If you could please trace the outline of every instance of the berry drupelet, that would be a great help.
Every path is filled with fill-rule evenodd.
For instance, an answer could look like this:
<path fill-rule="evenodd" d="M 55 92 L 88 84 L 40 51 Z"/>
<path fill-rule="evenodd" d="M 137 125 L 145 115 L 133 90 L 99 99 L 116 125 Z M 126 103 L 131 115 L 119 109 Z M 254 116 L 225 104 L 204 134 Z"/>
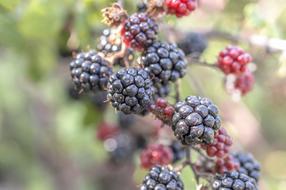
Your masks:
<path fill-rule="evenodd" d="M 237 170 L 239 168 L 239 164 L 232 155 L 228 154 L 226 156 L 222 158 L 218 158 L 218 157 L 216 158 L 215 163 L 214 171 L 217 173 L 223 174 L 225 172 L 229 172 Z"/>
<path fill-rule="evenodd" d="M 191 12 L 195 10 L 197 5 L 196 4 L 196 0 L 165 0 L 165 5 L 167 9 L 167 13 L 170 14 L 176 15 L 178 17 L 188 16 Z"/>
<path fill-rule="evenodd" d="M 141 166 L 142 167 L 146 169 L 149 169 L 155 166 L 156 165 L 167 165 L 171 163 L 173 159 L 173 154 L 171 149 L 167 146 L 165 146 L 161 144 L 152 144 L 154 145 L 149 145 L 147 148 L 142 151 L 140 156 Z"/>
<path fill-rule="evenodd" d="M 126 19 L 123 25 L 121 32 L 122 38 L 127 47 L 130 47 L 139 51 L 141 51 L 146 47 L 152 44 L 155 40 L 157 36 L 158 30 L 158 26 L 155 21 L 151 18 L 145 13 L 136 13 L 132 15 L 127 19 Z"/>
<path fill-rule="evenodd" d="M 145 50 L 142 56 L 142 62 L 146 70 L 150 71 L 150 73 L 151 77 L 155 84 L 156 83 L 166 83 L 170 81 L 174 82 L 181 78 L 185 75 L 186 71 L 186 67 L 185 56 L 182 50 L 178 48 L 175 44 L 173 44 L 162 42 L 155 42 Z"/>
<path fill-rule="evenodd" d="M 215 190 L 258 190 L 258 189 L 257 185 L 253 179 L 246 175 L 242 173 L 236 172 L 227 172 L 222 175 L 219 175 L 217 176 L 212 184 L 212 189 Z"/>
<path fill-rule="evenodd" d="M 122 69 L 118 71 L 118 72 L 111 76 L 108 85 L 108 98 L 111 102 L 113 107 L 122 112 L 126 114 L 132 114 L 130 113 L 139 114 L 143 114 L 147 113 L 149 108 L 153 101 L 153 85 L 148 73 L 144 69 L 130 68 Z"/>
<path fill-rule="evenodd" d="M 228 135 L 226 130 L 225 129 L 221 127 L 216 133 L 214 137 L 214 142 L 211 144 L 206 145 L 202 145 L 202 148 L 206 150 L 207 155 L 211 157 L 217 157 L 222 158 L 227 154 L 229 153 L 229 150 L 232 144 L 232 140 L 230 136 Z"/>
<path fill-rule="evenodd" d="M 184 190 L 184 185 L 178 174 L 174 171 L 166 167 L 160 166 L 154 166 L 149 172 L 145 178 L 140 188 L 140 190 Z"/>
<path fill-rule="evenodd" d="M 76 56 L 75 60 L 73 60 L 70 64 L 71 76 L 77 90 L 81 91 L 82 90 L 87 92 L 88 91 L 92 91 L 94 92 L 102 90 L 106 90 L 109 77 L 112 75 L 112 70 L 109 66 L 107 61 L 102 58 L 96 51 L 92 50 L 91 51 L 80 53 Z"/>
<path fill-rule="evenodd" d="M 242 49 L 238 47 L 234 46 L 229 46 L 219 53 L 218 60 L 218 65 L 221 70 L 226 74 L 239 74 L 245 72 L 245 71 L 247 68 L 247 64 L 251 63 L 252 62 L 252 58 L 250 54 L 247 53 Z"/>
<path fill-rule="evenodd" d="M 214 142 L 214 136 L 216 131 L 220 128 L 221 122 L 220 118 L 218 114 L 218 109 L 209 99 L 196 96 L 189 96 L 183 101 L 176 103 L 175 108 L 175 112 L 172 119 L 172 128 L 176 137 L 184 144 L 189 144 L 187 145 L 204 143 L 206 144 L 210 144 Z"/>
<path fill-rule="evenodd" d="M 248 153 L 239 152 L 234 154 L 234 157 L 239 164 L 240 166 L 238 171 L 245 174 L 254 179 L 255 179 L 257 183 L 259 181 L 260 173 L 260 165 L 258 161 L 254 158 L 252 154 Z"/>

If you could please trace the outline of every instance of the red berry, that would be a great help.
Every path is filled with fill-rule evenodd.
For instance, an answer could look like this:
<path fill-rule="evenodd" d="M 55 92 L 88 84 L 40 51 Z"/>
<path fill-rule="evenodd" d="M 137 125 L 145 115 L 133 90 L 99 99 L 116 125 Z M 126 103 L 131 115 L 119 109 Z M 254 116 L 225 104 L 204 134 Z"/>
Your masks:
<path fill-rule="evenodd" d="M 246 65 L 250 63 L 252 60 L 252 59 L 251 55 L 245 52 L 245 51 L 238 47 L 234 46 L 229 46 L 223 50 L 219 53 L 218 60 L 218 65 L 221 70 L 226 74 L 239 74 L 243 73 L 246 69 Z"/>
<path fill-rule="evenodd" d="M 176 15 L 177 17 L 188 16 L 191 12 L 195 10 L 197 5 L 196 4 L 196 0 L 165 0 L 165 5 L 167 9 L 167 13 L 170 14 Z"/>
<path fill-rule="evenodd" d="M 234 88 L 240 91 L 242 95 L 245 95 L 252 90 L 253 86 L 254 86 L 255 80 L 253 73 L 247 70 L 247 71 L 238 76 L 235 81 Z"/>
<path fill-rule="evenodd" d="M 215 167 L 215 171 L 218 173 L 223 174 L 224 172 L 237 170 L 239 168 L 239 164 L 237 162 L 233 157 L 234 156 L 228 155 L 224 158 L 219 158 L 216 160 Z"/>
<path fill-rule="evenodd" d="M 114 137 L 119 132 L 119 128 L 115 125 L 109 123 L 103 122 L 99 124 L 98 129 L 96 136 L 98 140 L 103 141 L 107 140 L 106 139 Z"/>
<path fill-rule="evenodd" d="M 222 158 L 226 156 L 229 152 L 230 146 L 232 145 L 232 141 L 230 137 L 227 133 L 225 129 L 224 128 L 220 128 L 215 135 L 214 139 L 214 143 L 212 144 L 201 146 L 202 148 L 206 150 L 208 156 L 213 157 L 217 157 Z"/>
<path fill-rule="evenodd" d="M 160 144 L 149 145 L 145 150 L 142 151 L 140 156 L 141 166 L 146 169 L 149 169 L 156 165 L 167 165 L 171 163 L 173 159 L 173 154 L 171 149 L 167 146 Z"/>

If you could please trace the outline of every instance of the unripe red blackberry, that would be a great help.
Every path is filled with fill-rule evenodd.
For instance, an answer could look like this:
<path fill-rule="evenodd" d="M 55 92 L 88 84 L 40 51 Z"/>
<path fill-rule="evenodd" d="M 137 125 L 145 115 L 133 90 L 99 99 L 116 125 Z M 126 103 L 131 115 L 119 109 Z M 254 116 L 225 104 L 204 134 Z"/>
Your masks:
<path fill-rule="evenodd" d="M 172 121 L 172 118 L 174 114 L 175 110 L 175 108 L 167 102 L 168 101 L 162 98 L 158 98 L 157 100 L 156 98 L 155 105 L 154 103 L 151 107 L 151 112 L 159 119 L 165 124 L 171 125 Z"/>
<path fill-rule="evenodd" d="M 102 90 L 106 90 L 107 86 L 108 80 L 112 73 L 112 69 L 109 67 L 108 62 L 101 57 L 96 51 L 92 50 L 87 52 L 79 53 L 74 60 L 70 63 L 70 67 L 72 79 L 78 91 L 79 90 L 88 91 L 92 91 L 94 92 Z"/>
<path fill-rule="evenodd" d="M 176 15 L 177 17 L 188 16 L 191 12 L 195 10 L 197 5 L 196 0 L 165 0 L 165 5 L 167 9 L 167 13 L 170 14 Z"/>
<path fill-rule="evenodd" d="M 216 158 L 215 162 L 215 166 L 214 171 L 217 173 L 223 174 L 224 172 L 228 172 L 238 170 L 239 166 L 239 164 L 232 155 L 229 154 L 227 155 L 223 158 Z"/>
<path fill-rule="evenodd" d="M 209 99 L 196 96 L 189 96 L 183 101 L 176 103 L 175 108 L 175 112 L 172 119 L 172 128 L 176 137 L 184 144 L 196 144 L 201 143 L 210 144 L 214 142 L 214 136 L 216 131 L 220 128 L 221 122 L 216 105 L 213 104 Z"/>
<path fill-rule="evenodd" d="M 254 158 L 252 154 L 248 153 L 239 152 L 234 154 L 234 157 L 239 164 L 240 166 L 238 170 L 241 173 L 243 173 L 256 180 L 256 182 L 258 182 L 260 177 L 260 170 L 261 170 L 259 162 Z"/>
<path fill-rule="evenodd" d="M 250 54 L 247 53 L 242 49 L 238 47 L 234 46 L 229 46 L 219 53 L 218 60 L 218 65 L 221 70 L 226 74 L 239 74 L 245 72 L 247 65 L 248 64 L 252 62 L 252 58 Z"/>
<path fill-rule="evenodd" d="M 142 151 L 140 155 L 141 167 L 145 168 L 146 169 L 150 169 L 150 168 L 155 166 L 156 165 L 167 165 L 171 163 L 173 159 L 173 154 L 171 149 L 167 146 L 165 146 L 161 144 L 152 144 L 154 145 L 149 145 L 147 148 Z"/>
<path fill-rule="evenodd" d="M 212 189 L 215 190 L 258 190 L 257 184 L 256 183 L 253 179 L 246 175 L 242 173 L 238 172 L 234 171 L 236 172 L 227 172 L 222 175 L 217 175 L 215 178 L 215 179 L 212 184 Z"/>
<path fill-rule="evenodd" d="M 152 44 L 155 40 L 157 36 L 158 30 L 158 26 L 155 21 L 151 18 L 145 13 L 136 13 L 132 15 L 124 22 L 121 32 L 122 38 L 127 47 L 130 47 L 139 51 L 141 51 L 146 47 Z"/>
<path fill-rule="evenodd" d="M 232 141 L 231 137 L 227 134 L 227 132 L 224 128 L 220 128 L 216 133 L 214 137 L 214 142 L 211 144 L 206 145 L 202 145 L 202 148 L 205 149 L 208 156 L 212 157 L 216 156 L 217 157 L 222 158 L 227 154 L 229 153 L 230 146 L 232 145 Z"/>
<path fill-rule="evenodd" d="M 178 174 L 174 171 L 166 167 L 160 166 L 156 166 L 152 168 L 145 177 L 143 182 L 140 188 L 140 190 L 184 190 L 184 185 Z"/>
<path fill-rule="evenodd" d="M 108 98 L 111 102 L 113 107 L 122 112 L 126 114 L 132 114 L 130 113 L 139 114 L 145 114 L 148 110 L 153 101 L 153 95 L 154 91 L 152 83 L 148 73 L 144 69 L 132 68 L 128 68 L 126 69 L 122 69 L 110 77 L 108 85 Z"/>
<path fill-rule="evenodd" d="M 142 62 L 146 70 L 148 70 L 154 83 L 167 83 L 170 81 L 174 82 L 181 78 L 185 75 L 186 71 L 186 67 L 187 65 L 185 61 L 185 56 L 182 50 L 178 48 L 175 44 L 173 44 L 162 42 L 155 42 L 145 50 L 142 56 Z"/>
<path fill-rule="evenodd" d="M 245 95 L 252 90 L 255 82 L 255 79 L 253 73 L 247 70 L 246 71 L 238 76 L 237 77 L 234 82 L 234 88 L 239 91 L 240 91 L 242 95 Z"/>
<path fill-rule="evenodd" d="M 97 50 L 105 54 L 106 55 L 110 55 L 120 51 L 122 47 L 122 43 L 120 35 L 115 31 L 111 29 L 107 29 L 103 30 L 102 34 L 99 39 L 99 42 L 97 46 Z"/>

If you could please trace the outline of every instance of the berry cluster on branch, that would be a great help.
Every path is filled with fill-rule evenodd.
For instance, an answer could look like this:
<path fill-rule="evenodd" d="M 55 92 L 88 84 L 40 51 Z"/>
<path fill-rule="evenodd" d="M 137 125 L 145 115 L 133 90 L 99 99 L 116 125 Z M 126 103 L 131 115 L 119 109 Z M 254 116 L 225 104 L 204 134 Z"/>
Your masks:
<path fill-rule="evenodd" d="M 91 50 L 77 54 L 70 64 L 71 77 L 78 93 L 103 93 L 105 99 L 118 113 L 118 124 L 114 124 L 104 121 L 98 126 L 96 138 L 103 143 L 110 156 L 110 160 L 117 164 L 133 158 L 135 152 L 139 151 L 141 167 L 145 169 L 150 169 L 141 185 L 139 190 L 184 190 L 184 184 L 180 177 L 180 173 L 188 166 L 193 172 L 197 183 L 200 184 L 200 178 L 210 182 L 201 189 L 228 190 L 256 190 L 260 172 L 260 166 L 254 158 L 245 153 L 233 153 L 231 149 L 232 140 L 226 129 L 222 127 L 219 109 L 211 100 L 205 97 L 191 95 L 181 100 L 180 93 L 179 80 L 188 75 L 187 67 L 193 64 L 205 66 L 211 65 L 200 60 L 207 44 L 203 36 L 193 33 L 188 34 L 178 45 L 158 39 L 159 28 L 158 19 L 166 14 L 174 15 L 178 18 L 187 16 L 197 8 L 197 0 L 149 0 L 148 3 L 140 4 L 137 12 L 129 16 L 127 12 L 117 3 L 102 10 L 104 21 L 110 28 L 104 30 L 96 50 Z M 234 89 L 240 91 L 243 96 L 250 91 L 254 83 L 253 71 L 248 67 L 253 60 L 251 56 L 239 47 L 230 46 L 219 53 L 217 62 L 212 66 L 221 70 L 227 78 L 231 75 L 235 77 L 231 83 Z M 175 103 L 170 103 L 172 90 L 171 86 L 175 86 Z M 160 123 L 152 122 L 148 115 L 153 115 Z M 150 133 L 145 130 L 148 126 L 152 129 Z M 164 144 L 161 136 L 164 131 Z M 194 161 L 193 153 L 198 155 Z"/>

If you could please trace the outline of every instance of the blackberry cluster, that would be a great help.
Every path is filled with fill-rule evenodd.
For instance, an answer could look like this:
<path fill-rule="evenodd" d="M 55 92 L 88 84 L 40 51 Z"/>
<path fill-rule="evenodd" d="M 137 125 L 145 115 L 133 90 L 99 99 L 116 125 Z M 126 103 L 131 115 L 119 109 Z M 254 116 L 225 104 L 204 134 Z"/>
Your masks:
<path fill-rule="evenodd" d="M 186 57 L 185 56 L 182 50 L 181 50 L 174 44 L 167 43 L 163 42 L 155 42 L 150 46 L 146 49 L 142 56 L 142 62 L 144 66 L 150 73 L 151 77 L 155 84 L 156 83 L 167 83 L 170 81 L 174 82 L 175 81 L 184 76 L 186 72 L 186 67 L 187 65 L 184 59 Z"/>
<path fill-rule="evenodd" d="M 208 43 L 206 38 L 202 34 L 193 32 L 190 33 L 189 33 L 179 42 L 178 43 L 178 47 L 182 49 L 184 51 L 185 55 L 190 55 L 195 58 L 199 58 L 203 52 L 204 52 L 207 47 Z"/>
<path fill-rule="evenodd" d="M 197 5 L 196 4 L 196 0 L 165 0 L 165 4 L 167 8 L 167 13 L 170 14 L 176 15 L 178 17 L 188 16 L 191 12 L 195 10 Z"/>
<path fill-rule="evenodd" d="M 182 190 L 184 189 L 184 185 L 178 174 L 174 171 L 166 167 L 158 166 L 154 166 L 149 172 L 145 178 L 140 188 L 140 190 Z"/>
<path fill-rule="evenodd" d="M 98 51 L 99 51 L 105 54 L 105 55 L 109 55 L 120 51 L 122 47 L 122 44 L 120 36 L 116 32 L 111 29 L 105 29 L 104 31 L 103 29 L 102 35 L 99 39 L 99 43 L 97 47 Z"/>
<path fill-rule="evenodd" d="M 141 51 L 146 47 L 152 44 L 155 40 L 157 36 L 158 30 L 158 26 L 156 22 L 145 13 L 136 13 L 132 15 L 131 15 L 125 22 L 121 31 L 122 38 L 124 43 L 129 47 L 130 47 L 139 51 Z"/>
<path fill-rule="evenodd" d="M 76 59 L 71 62 L 70 65 L 71 74 L 73 82 L 75 85 L 77 90 L 90 91 L 106 90 L 109 77 L 112 75 L 112 70 L 109 66 L 107 61 L 102 58 L 96 51 L 92 50 L 91 51 L 80 53 L 76 56 Z"/>
<path fill-rule="evenodd" d="M 172 163 L 175 163 L 180 161 L 184 158 L 186 157 L 186 151 L 185 149 L 179 141 L 173 141 L 169 147 L 170 147 L 173 153 L 173 159 Z"/>
<path fill-rule="evenodd" d="M 209 99 L 196 96 L 189 96 L 183 101 L 176 103 L 175 108 L 175 112 L 172 119 L 172 128 L 174 132 L 176 137 L 184 144 L 189 144 L 187 145 L 201 143 L 210 144 L 214 142 L 214 136 L 216 131 L 220 128 L 221 122 L 216 105 L 213 104 Z"/>
<path fill-rule="evenodd" d="M 242 49 L 238 47 L 234 46 L 229 46 L 219 53 L 218 61 L 218 65 L 221 70 L 226 74 L 239 74 L 245 72 L 247 68 L 247 64 L 249 64 L 252 60 L 252 59 L 251 55 L 247 53 Z"/>
<path fill-rule="evenodd" d="M 238 172 L 227 172 L 222 175 L 217 176 L 212 184 L 212 186 L 213 190 L 258 190 L 257 185 L 253 179 L 246 175 L 242 173 Z"/>
<path fill-rule="evenodd" d="M 232 145 L 232 141 L 231 137 L 227 134 L 227 131 L 223 128 L 221 127 L 217 132 L 214 137 L 215 140 L 214 141 L 212 144 L 204 145 L 202 145 L 202 148 L 206 150 L 208 156 L 212 157 L 216 156 L 217 157 L 222 158 L 227 154 L 229 153 L 230 146 Z"/>
<path fill-rule="evenodd" d="M 161 144 L 151 144 L 153 145 L 149 145 L 146 149 L 142 151 L 140 156 L 141 166 L 142 167 L 146 169 L 149 169 L 155 166 L 156 165 L 167 165 L 171 163 L 173 159 L 173 157 L 172 150 L 167 146 L 165 146 Z"/>
<path fill-rule="evenodd" d="M 245 153 L 239 152 L 241 153 L 236 153 L 235 152 L 234 157 L 236 160 L 240 165 L 240 167 L 238 171 L 245 174 L 254 179 L 258 182 L 260 177 L 260 165 L 258 161 L 249 153 Z"/>
<path fill-rule="evenodd" d="M 113 107 L 122 112 L 126 114 L 132 114 L 130 113 L 139 114 L 145 114 L 148 110 L 153 101 L 153 85 L 148 73 L 144 69 L 130 68 L 122 69 L 110 77 L 108 88 L 108 98 L 111 102 Z"/>
<path fill-rule="evenodd" d="M 252 90 L 255 82 L 255 79 L 253 73 L 247 70 L 245 72 L 238 76 L 237 77 L 234 82 L 234 88 L 239 91 L 243 95 L 245 95 Z"/>

